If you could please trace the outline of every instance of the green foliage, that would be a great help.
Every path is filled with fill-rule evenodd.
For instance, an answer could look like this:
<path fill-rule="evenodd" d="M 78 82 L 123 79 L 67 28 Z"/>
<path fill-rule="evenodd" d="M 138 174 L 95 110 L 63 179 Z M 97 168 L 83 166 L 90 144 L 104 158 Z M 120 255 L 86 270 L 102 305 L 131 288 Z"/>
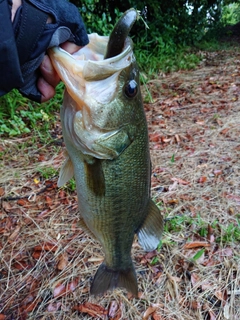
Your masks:
<path fill-rule="evenodd" d="M 61 84 L 56 88 L 57 92 L 54 98 L 50 101 L 46 103 L 40 104 L 33 102 L 26 98 L 21 95 L 17 90 L 13 90 L 9 93 L 1 97 L 0 98 L 0 136 L 8 135 L 9 136 L 16 136 L 30 133 L 33 130 L 38 130 L 39 133 L 48 131 L 51 125 L 50 120 L 55 118 L 54 115 L 54 111 L 59 109 L 62 99 L 63 84 Z"/>
<path fill-rule="evenodd" d="M 240 20 L 240 3 L 233 3 L 223 6 L 222 10 L 221 21 L 223 24 L 224 25 L 232 25 L 238 23 Z"/>
<path fill-rule="evenodd" d="M 208 234 L 208 223 L 205 222 L 199 214 L 197 217 L 192 217 L 184 215 L 180 215 L 171 218 L 167 218 L 165 224 L 164 228 L 165 232 L 169 233 L 178 232 L 176 233 L 182 232 L 191 226 L 193 228 L 194 228 L 201 237 L 206 238 Z M 234 242 L 240 241 L 240 219 L 236 219 L 235 223 L 231 222 L 226 226 L 220 224 L 218 220 L 216 220 L 210 225 L 214 231 L 214 235 L 218 243 L 230 244 Z M 197 252 L 194 260 L 199 259 L 203 252 Z"/>
<path fill-rule="evenodd" d="M 200 249 L 195 255 L 194 255 L 192 259 L 195 261 L 197 261 L 200 257 L 201 259 L 201 257 L 204 253 L 205 252 L 205 248 Z"/>
<path fill-rule="evenodd" d="M 70 192 L 70 193 L 75 191 L 76 189 L 76 182 L 74 178 L 71 178 L 63 187 L 66 191 Z"/>
<path fill-rule="evenodd" d="M 237 242 L 235 241 L 240 241 L 240 221 L 238 218 L 237 223 L 237 225 L 233 223 L 230 223 L 227 227 L 223 226 L 221 226 L 222 235 L 221 236 L 217 238 L 217 242 L 228 243 Z"/>
<path fill-rule="evenodd" d="M 38 171 L 40 173 L 41 177 L 48 180 L 53 178 L 54 177 L 58 175 L 58 171 L 54 168 L 50 167 L 46 167 L 42 168 L 39 168 Z"/>
<path fill-rule="evenodd" d="M 150 28 L 149 33 L 150 39 L 161 37 L 164 43 L 168 43 L 172 41 L 175 44 L 186 45 L 195 43 L 202 39 L 206 31 L 220 21 L 222 10 L 222 0 L 217 0 L 213 1 L 209 0 L 193 0 L 195 1 L 179 0 L 160 1 L 152 0 L 147 2 L 143 1 L 129 0 L 122 2 L 111 0 L 95 1 L 91 0 L 75 1 L 74 3 L 78 5 L 85 23 L 89 32 L 96 32 L 100 34 L 108 34 L 110 30 L 111 25 L 114 24 L 120 13 L 125 11 L 130 8 L 133 7 L 143 12 L 142 14 Z M 137 23 L 132 30 L 132 35 L 136 36 L 137 40 L 136 42 L 143 38 L 145 31 L 141 23 Z"/>

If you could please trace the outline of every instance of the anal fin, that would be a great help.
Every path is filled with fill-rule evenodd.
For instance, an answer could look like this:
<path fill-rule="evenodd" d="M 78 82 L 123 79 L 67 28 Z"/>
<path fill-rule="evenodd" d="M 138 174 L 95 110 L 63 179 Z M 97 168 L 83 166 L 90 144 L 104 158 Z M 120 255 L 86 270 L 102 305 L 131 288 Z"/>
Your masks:
<path fill-rule="evenodd" d="M 58 187 L 61 187 L 73 177 L 74 173 L 74 168 L 71 160 L 68 154 L 67 153 L 66 158 L 60 170 L 59 178 L 57 183 Z"/>
<path fill-rule="evenodd" d="M 151 251 L 156 249 L 160 241 L 162 235 L 163 229 L 163 218 L 160 212 L 160 211 L 156 205 L 151 199 L 149 202 L 148 209 L 148 213 L 141 227 L 137 232 L 140 245 L 147 251 Z"/>

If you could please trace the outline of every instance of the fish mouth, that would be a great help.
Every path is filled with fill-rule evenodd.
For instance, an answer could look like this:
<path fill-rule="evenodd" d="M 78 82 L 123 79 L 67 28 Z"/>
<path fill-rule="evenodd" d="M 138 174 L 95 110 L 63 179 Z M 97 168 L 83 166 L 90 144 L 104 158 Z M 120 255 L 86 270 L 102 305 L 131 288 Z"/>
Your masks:
<path fill-rule="evenodd" d="M 53 64 L 61 79 L 65 81 L 69 73 L 77 74 L 87 81 L 91 81 L 104 79 L 118 71 L 120 71 L 127 67 L 131 64 L 133 55 L 132 50 L 133 46 L 131 38 L 126 38 L 123 49 L 121 53 L 113 57 L 105 59 L 104 58 L 105 53 L 107 49 L 108 41 L 109 37 L 103 36 L 94 33 L 89 35 L 89 44 L 78 51 L 72 55 L 60 47 L 54 47 L 49 50 L 49 54 Z"/>
<path fill-rule="evenodd" d="M 49 55 L 56 71 L 61 79 L 64 83 L 69 94 L 76 101 L 78 101 L 79 111 L 83 102 L 86 101 L 86 97 L 90 95 L 95 97 L 99 103 L 106 103 L 110 102 L 114 95 L 117 86 L 118 76 L 122 70 L 129 67 L 135 58 L 134 57 L 132 48 L 133 48 L 132 40 L 130 38 L 126 38 L 122 52 L 116 56 L 106 59 L 104 57 L 107 47 L 109 37 L 99 35 L 95 33 L 89 35 L 89 44 L 72 55 L 66 51 L 59 47 L 54 47 L 49 50 Z"/>

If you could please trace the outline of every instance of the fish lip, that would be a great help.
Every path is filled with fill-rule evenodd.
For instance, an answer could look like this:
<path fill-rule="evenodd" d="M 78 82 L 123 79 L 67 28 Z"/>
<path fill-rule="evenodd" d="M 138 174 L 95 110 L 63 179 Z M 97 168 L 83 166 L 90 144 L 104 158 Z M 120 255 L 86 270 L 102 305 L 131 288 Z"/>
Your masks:
<path fill-rule="evenodd" d="M 78 64 L 78 68 L 83 71 L 83 77 L 88 79 L 89 69 L 93 68 L 97 66 L 102 68 L 102 77 L 104 78 L 105 67 L 111 66 L 112 70 L 111 74 L 115 73 L 114 72 L 122 70 L 127 67 L 132 63 L 133 59 L 133 54 L 131 54 L 133 47 L 133 42 L 128 36 L 125 41 L 123 49 L 121 53 L 115 56 L 110 58 L 104 59 L 104 52 L 102 52 L 102 58 L 98 60 L 90 59 L 83 59 L 78 63 L 79 56 L 84 54 L 85 47 L 82 48 L 73 54 L 71 54 L 66 51 L 59 46 L 50 48 L 48 52 L 51 58 L 59 60 L 63 57 L 65 64 L 73 65 L 73 63 Z M 100 36 L 95 33 L 88 35 L 90 40 L 89 45 L 85 46 L 88 47 L 91 46 L 91 41 L 95 41 L 96 37 L 100 39 L 103 38 L 109 38 L 104 36 Z M 126 63 L 122 63 L 121 68 L 118 64 L 122 61 Z M 107 41 L 105 46 L 107 49 Z M 106 74 L 108 77 L 108 72 Z"/>

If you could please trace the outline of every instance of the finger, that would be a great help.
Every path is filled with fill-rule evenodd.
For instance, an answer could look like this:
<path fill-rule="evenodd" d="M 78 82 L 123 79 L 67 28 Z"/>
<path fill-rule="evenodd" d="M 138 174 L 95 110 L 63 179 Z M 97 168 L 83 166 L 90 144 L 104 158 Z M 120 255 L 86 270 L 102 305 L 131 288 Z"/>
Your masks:
<path fill-rule="evenodd" d="M 63 49 L 69 53 L 72 54 L 76 52 L 82 48 L 81 46 L 78 46 L 74 43 L 70 42 L 67 42 L 63 43 L 59 46 Z"/>
<path fill-rule="evenodd" d="M 49 57 L 46 55 L 45 55 L 42 63 L 40 67 L 40 71 L 42 75 L 42 77 L 50 86 L 55 87 L 60 81 L 60 79 L 53 66 L 51 62 Z"/>
<path fill-rule="evenodd" d="M 51 86 L 44 78 L 39 78 L 37 83 L 38 89 L 40 92 L 42 96 L 41 98 L 41 102 L 45 102 L 49 100 L 54 97 L 55 93 L 55 86 Z"/>

